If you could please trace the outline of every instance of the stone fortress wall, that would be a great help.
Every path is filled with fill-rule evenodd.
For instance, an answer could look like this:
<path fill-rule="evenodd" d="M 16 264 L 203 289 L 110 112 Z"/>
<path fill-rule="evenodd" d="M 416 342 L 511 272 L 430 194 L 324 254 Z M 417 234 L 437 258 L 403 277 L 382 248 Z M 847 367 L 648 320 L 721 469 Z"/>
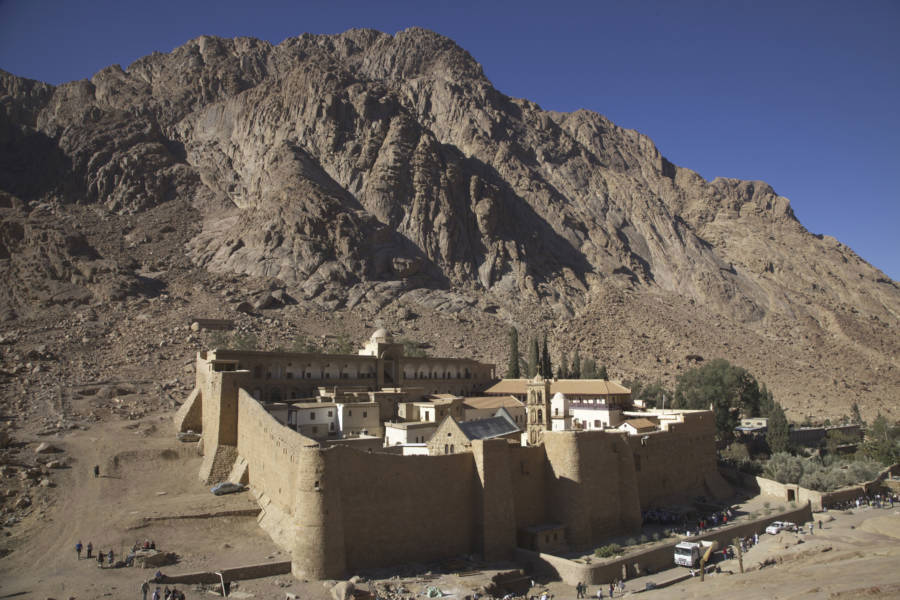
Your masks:
<path fill-rule="evenodd" d="M 712 415 L 705 411 L 646 440 L 619 432 L 545 431 L 542 445 L 523 447 L 501 439 L 473 441 L 471 452 L 438 456 L 404 456 L 343 446 L 321 447 L 318 442 L 278 423 L 248 390 L 256 380 L 250 370 L 228 370 L 231 366 L 200 354 L 191 406 L 181 408 L 177 425 L 183 431 L 185 422 L 202 422 L 204 460 L 200 475 L 204 480 L 224 479 L 234 463 L 246 466 L 242 475 L 259 499 L 263 512 L 259 523 L 290 553 L 295 576 L 316 579 L 341 577 L 358 569 L 432 560 L 474 553 L 491 560 L 512 559 L 523 529 L 551 525 L 562 526 L 568 549 L 587 549 L 611 536 L 638 530 L 641 523 L 641 509 L 658 502 L 682 500 L 715 492 L 703 484 L 716 474 Z"/>

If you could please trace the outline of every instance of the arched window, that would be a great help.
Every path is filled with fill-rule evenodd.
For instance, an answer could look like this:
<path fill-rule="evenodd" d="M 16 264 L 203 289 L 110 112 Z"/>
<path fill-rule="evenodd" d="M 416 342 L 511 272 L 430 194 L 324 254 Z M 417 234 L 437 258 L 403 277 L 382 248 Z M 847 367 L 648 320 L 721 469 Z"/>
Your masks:
<path fill-rule="evenodd" d="M 537 420 L 540 424 L 541 423 L 543 422 L 542 409 L 538 409 L 537 412 Z"/>

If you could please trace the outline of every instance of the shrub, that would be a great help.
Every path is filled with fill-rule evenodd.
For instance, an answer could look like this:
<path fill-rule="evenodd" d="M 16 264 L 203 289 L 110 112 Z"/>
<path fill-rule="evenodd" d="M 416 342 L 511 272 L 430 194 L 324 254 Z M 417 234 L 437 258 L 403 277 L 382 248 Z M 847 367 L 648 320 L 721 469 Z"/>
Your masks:
<path fill-rule="evenodd" d="M 806 488 L 821 491 L 830 491 L 851 485 L 872 480 L 878 473 L 881 467 L 877 462 L 864 457 L 849 459 L 839 459 L 830 455 L 825 457 L 822 461 L 793 456 L 782 453 L 773 455 L 764 467 L 764 475 L 781 483 L 796 483 Z"/>
<path fill-rule="evenodd" d="M 616 543 L 612 543 L 607 545 L 597 548 L 594 553 L 597 556 L 601 558 L 607 558 L 622 554 L 622 547 Z"/>
<path fill-rule="evenodd" d="M 624 545 L 625 546 L 633 546 L 637 544 L 638 542 L 636 538 L 634 537 L 630 537 L 625 540 Z"/>
<path fill-rule="evenodd" d="M 640 543 L 643 544 L 648 542 L 649 541 L 649 537 L 645 534 L 642 534 L 639 539 Z"/>
<path fill-rule="evenodd" d="M 651 537 L 654 542 L 659 541 L 660 541 L 661 537 L 662 537 L 659 532 L 654 532 L 651 536 Z M 668 535 L 668 533 L 665 534 Z"/>

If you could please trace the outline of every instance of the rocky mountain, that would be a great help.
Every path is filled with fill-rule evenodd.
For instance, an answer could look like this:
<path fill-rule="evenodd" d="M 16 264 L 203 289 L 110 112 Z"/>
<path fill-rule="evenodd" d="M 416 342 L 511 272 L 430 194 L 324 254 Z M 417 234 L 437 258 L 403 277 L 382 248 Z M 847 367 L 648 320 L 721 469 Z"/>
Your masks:
<path fill-rule="evenodd" d="M 896 399 L 900 384 L 900 287 L 837 240 L 809 233 L 795 217 L 788 202 L 765 183 L 704 178 L 663 158 L 650 139 L 588 111 L 556 113 L 497 91 L 471 56 L 448 38 L 412 28 L 392 36 L 369 30 L 288 39 L 277 46 L 256 39 L 199 37 L 167 54 L 153 53 L 124 69 L 114 64 L 89 79 L 55 87 L 0 71 L 0 274 L 7 283 L 0 292 L 0 330 L 24 344 L 37 343 L 36 333 L 109 318 L 104 330 L 128 327 L 171 347 L 165 358 L 148 349 L 131 354 L 141 364 L 190 359 L 192 350 L 210 342 L 201 336 L 170 336 L 190 314 L 235 316 L 268 347 L 291 345 L 291 337 L 345 333 L 355 339 L 377 321 L 448 354 L 470 354 L 505 365 L 505 328 L 514 323 L 527 334 L 549 330 L 555 354 L 579 347 L 621 378 L 637 375 L 672 382 L 681 370 L 705 358 L 724 357 L 749 369 L 772 388 L 793 417 L 848 414 L 850 404 L 900 417 Z M 131 338 L 99 345 L 59 336 L 53 340 L 64 363 L 51 368 L 100 378 Z M 240 301 L 264 298 L 252 315 L 234 312 Z M 12 364 L 7 385 L 27 387 L 29 380 Z M 4 355 L 11 364 L 22 355 L 10 348 Z"/>

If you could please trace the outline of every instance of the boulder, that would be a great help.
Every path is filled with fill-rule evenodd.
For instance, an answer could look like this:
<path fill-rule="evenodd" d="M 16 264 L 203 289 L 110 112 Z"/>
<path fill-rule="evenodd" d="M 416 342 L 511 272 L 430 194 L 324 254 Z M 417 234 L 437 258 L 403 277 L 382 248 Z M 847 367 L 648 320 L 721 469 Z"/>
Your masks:
<path fill-rule="evenodd" d="M 43 442 L 39 444 L 35 450 L 35 453 L 40 454 L 58 453 L 63 451 L 47 442 Z"/>
<path fill-rule="evenodd" d="M 236 311 L 248 314 L 252 314 L 254 309 L 252 305 L 245 301 L 239 303 L 235 308 Z"/>
<path fill-rule="evenodd" d="M 177 558 L 174 552 L 164 552 L 157 550 L 144 550 L 142 549 L 135 552 L 134 564 L 138 567 L 143 568 L 157 568 L 163 566 L 174 564 Z"/>
<path fill-rule="evenodd" d="M 349 581 L 336 583 L 330 590 L 333 600 L 351 600 L 353 597 L 353 593 L 355 589 L 355 585 Z"/>
<path fill-rule="evenodd" d="M 254 304 L 254 309 L 259 310 L 267 309 L 276 307 L 278 303 L 271 293 L 264 293 Z"/>

